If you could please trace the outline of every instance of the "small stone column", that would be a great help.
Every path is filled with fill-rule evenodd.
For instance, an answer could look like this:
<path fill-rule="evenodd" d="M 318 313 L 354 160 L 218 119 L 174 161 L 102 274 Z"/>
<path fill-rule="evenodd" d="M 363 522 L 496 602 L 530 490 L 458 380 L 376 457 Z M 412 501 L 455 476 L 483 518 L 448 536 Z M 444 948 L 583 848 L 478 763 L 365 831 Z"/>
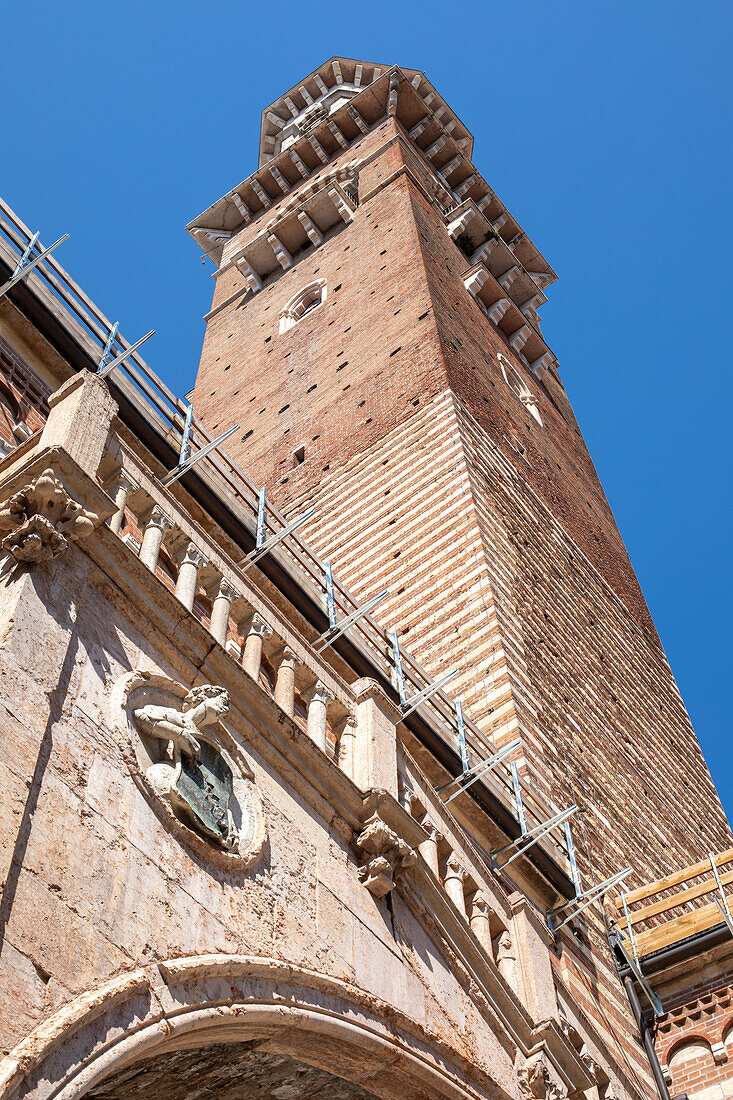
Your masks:
<path fill-rule="evenodd" d="M 350 713 L 344 721 L 339 738 L 339 751 L 338 760 L 340 768 L 350 779 L 354 779 L 356 743 L 356 716 Z"/>
<path fill-rule="evenodd" d="M 137 484 L 121 469 L 109 486 L 108 492 L 114 499 L 116 510 L 108 522 L 109 529 L 115 534 L 119 534 L 124 522 L 124 514 L 129 494 L 138 488 Z"/>
<path fill-rule="evenodd" d="M 192 611 L 198 582 L 199 571 L 206 565 L 207 559 L 194 543 L 188 543 L 186 547 L 180 562 L 178 576 L 174 593 L 187 610 Z"/>
<path fill-rule="evenodd" d="M 145 530 L 139 556 L 141 562 L 154 573 L 156 568 L 165 532 L 173 526 L 172 522 L 157 504 L 153 509 Z"/>
<path fill-rule="evenodd" d="M 253 616 L 245 642 L 242 662 L 244 670 L 255 682 L 259 682 L 259 677 L 261 665 L 264 640 L 272 635 L 272 629 L 256 612 Z"/>
<path fill-rule="evenodd" d="M 452 853 L 448 858 L 446 866 L 444 885 L 446 892 L 463 917 L 467 917 L 463 884 L 464 872 L 460 864 Z"/>
<path fill-rule="evenodd" d="M 427 839 L 420 844 L 418 849 L 423 858 L 435 876 L 439 878 L 438 832 L 437 828 L 427 815 L 421 822 L 422 827 L 428 834 Z"/>
<path fill-rule="evenodd" d="M 489 916 L 490 908 L 485 898 L 478 891 L 472 899 L 470 915 L 470 925 L 471 929 L 489 957 L 493 958 L 491 931 Z"/>
<path fill-rule="evenodd" d="M 275 702 L 290 716 L 294 716 L 295 694 L 295 670 L 296 660 L 295 655 L 290 648 L 286 646 L 279 663 L 274 695 Z"/>
<path fill-rule="evenodd" d="M 218 585 L 213 601 L 210 622 L 210 631 L 214 637 L 222 646 L 226 646 L 231 605 L 237 595 L 237 591 L 229 581 L 222 577 Z"/>
<path fill-rule="evenodd" d="M 515 991 L 518 992 L 518 977 L 516 971 L 516 955 L 512 939 L 508 931 L 504 930 L 499 937 L 497 944 L 496 961 L 499 971 L 502 976 Z"/>
<path fill-rule="evenodd" d="M 310 689 L 307 695 L 307 734 L 324 752 L 326 749 L 327 717 L 327 708 L 329 703 L 333 701 L 333 696 L 321 681 L 317 681 Z"/>

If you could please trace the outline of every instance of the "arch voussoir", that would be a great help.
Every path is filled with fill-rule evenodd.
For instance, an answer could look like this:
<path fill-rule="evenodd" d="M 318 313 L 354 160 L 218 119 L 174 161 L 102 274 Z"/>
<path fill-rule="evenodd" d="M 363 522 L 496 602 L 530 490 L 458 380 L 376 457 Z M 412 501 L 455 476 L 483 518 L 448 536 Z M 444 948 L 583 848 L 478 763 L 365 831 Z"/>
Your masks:
<path fill-rule="evenodd" d="M 0 1100 L 80 1100 L 108 1076 L 135 1063 L 167 1053 L 229 1042 L 250 1041 L 260 1050 L 287 1055 L 353 1082 L 384 1100 L 401 1100 L 403 1096 L 464 1100 L 502 1095 L 496 1083 L 444 1037 L 426 1030 L 400 1011 L 350 983 L 273 959 L 226 955 L 210 955 L 170 960 L 112 980 L 80 996 L 39 1026 L 0 1063 Z"/>

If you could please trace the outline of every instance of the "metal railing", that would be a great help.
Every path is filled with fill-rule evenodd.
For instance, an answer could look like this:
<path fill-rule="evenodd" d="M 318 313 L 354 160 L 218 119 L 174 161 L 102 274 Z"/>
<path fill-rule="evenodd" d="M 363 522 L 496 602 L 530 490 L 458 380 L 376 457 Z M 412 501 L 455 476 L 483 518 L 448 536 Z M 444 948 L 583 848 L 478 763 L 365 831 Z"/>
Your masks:
<path fill-rule="evenodd" d="M 176 450 L 180 449 L 186 424 L 190 424 L 189 455 L 215 441 L 204 425 L 192 414 L 186 401 L 177 397 L 151 369 L 140 354 L 78 286 L 53 256 L 49 256 L 26 277 L 27 285 L 49 302 L 57 316 L 61 312 L 67 325 L 93 363 L 100 363 L 106 351 L 108 359 L 131 352 L 114 374 L 115 385 L 133 405 L 144 408 L 146 418 Z M 260 490 L 222 448 L 211 450 L 197 468 L 208 484 L 234 514 L 243 516 L 251 528 L 257 520 Z M 326 566 L 297 532 L 293 532 L 272 551 L 274 558 L 285 556 L 298 571 L 303 588 L 312 601 L 326 611 Z M 368 614 L 361 615 L 349 630 L 367 650 L 374 665 L 396 687 L 397 681 L 392 642 L 386 629 Z M 458 755 L 460 747 L 460 726 L 454 701 L 440 688 L 421 701 L 418 711 L 439 727 L 441 737 Z M 31 242 L 32 233 L 0 198 L 0 257 L 14 265 Z M 409 696 L 423 694 L 433 681 L 409 651 L 401 649 L 402 674 Z M 522 795 L 528 828 L 544 822 L 556 812 L 523 783 Z M 481 762 L 493 749 L 491 742 L 470 719 L 463 718 L 466 750 Z M 337 615 L 344 618 L 360 608 L 356 598 L 334 577 L 333 592 Z M 501 788 L 502 800 L 513 816 L 516 801 L 510 771 L 496 771 L 492 775 Z M 272 533 L 287 525 L 287 519 L 268 502 L 265 525 Z M 564 866 L 568 866 L 566 845 L 551 838 Z"/>

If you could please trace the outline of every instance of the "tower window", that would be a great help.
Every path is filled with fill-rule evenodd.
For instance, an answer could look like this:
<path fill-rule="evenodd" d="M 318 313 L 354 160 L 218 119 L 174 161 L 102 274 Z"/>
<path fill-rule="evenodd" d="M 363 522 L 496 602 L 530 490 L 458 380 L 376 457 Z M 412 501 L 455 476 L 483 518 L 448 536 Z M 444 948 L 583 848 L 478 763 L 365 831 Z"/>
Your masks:
<path fill-rule="evenodd" d="M 325 279 L 319 279 L 302 288 L 287 304 L 280 313 L 280 333 L 286 332 L 307 314 L 322 304 L 326 299 L 326 283 Z"/>
<path fill-rule="evenodd" d="M 537 400 L 526 385 L 518 372 L 500 352 L 497 357 L 504 380 L 507 384 L 511 388 L 530 414 L 541 427 L 542 421 Z"/>
<path fill-rule="evenodd" d="M 293 465 L 296 466 L 304 463 L 305 459 L 305 446 L 300 446 L 294 450 L 293 455 L 294 460 Z"/>

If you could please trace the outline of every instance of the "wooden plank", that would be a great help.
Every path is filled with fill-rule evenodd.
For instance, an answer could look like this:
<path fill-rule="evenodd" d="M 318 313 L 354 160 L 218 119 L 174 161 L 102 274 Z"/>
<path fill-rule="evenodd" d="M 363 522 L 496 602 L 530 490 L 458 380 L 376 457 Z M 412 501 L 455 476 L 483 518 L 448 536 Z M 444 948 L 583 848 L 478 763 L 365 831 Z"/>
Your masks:
<path fill-rule="evenodd" d="M 653 917 L 717 890 L 715 879 L 711 878 L 665 899 L 647 906 L 635 912 L 630 914 L 631 925 L 634 926 Z M 720 876 L 721 884 L 725 886 L 733 883 L 733 871 Z"/>
<path fill-rule="evenodd" d="M 723 922 L 723 918 L 716 904 L 712 903 L 674 920 L 670 921 L 659 927 L 636 935 L 636 943 L 637 951 L 640 956 L 646 956 L 662 948 L 680 941 Z"/>
<path fill-rule="evenodd" d="M 655 894 L 682 884 L 686 881 L 710 870 L 710 861 L 707 857 L 697 863 L 689 866 L 680 871 L 639 888 L 626 894 L 627 905 L 647 898 Z M 733 861 L 733 847 L 713 856 L 717 866 L 719 868 Z M 623 907 L 621 898 L 615 900 L 616 908 L 620 911 Z"/>

